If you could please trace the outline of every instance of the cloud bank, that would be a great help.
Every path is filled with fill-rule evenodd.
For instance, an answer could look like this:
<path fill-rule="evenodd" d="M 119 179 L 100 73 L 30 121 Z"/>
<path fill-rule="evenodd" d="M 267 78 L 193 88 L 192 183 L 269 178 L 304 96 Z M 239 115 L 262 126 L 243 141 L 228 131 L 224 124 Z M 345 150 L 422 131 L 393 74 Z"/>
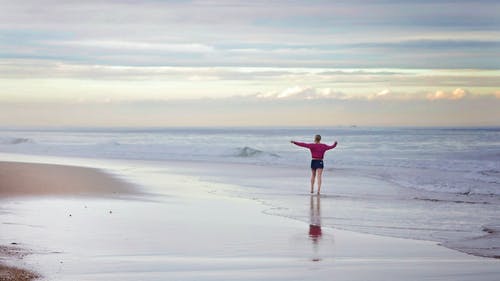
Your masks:
<path fill-rule="evenodd" d="M 168 66 L 300 67 L 355 68 L 463 68 L 496 69 L 500 63 L 500 18 L 498 1 L 481 0 L 475 1 L 352 1 L 273 1 L 272 5 L 265 1 L 128 1 L 46 1 L 24 0 L 20 1 L 0 1 L 0 58 L 31 59 L 105 65 Z"/>
<path fill-rule="evenodd" d="M 318 100 L 322 99 L 329 100 L 362 100 L 369 101 L 380 100 L 391 101 L 389 100 L 400 101 L 411 101 L 426 100 L 430 101 L 445 100 L 456 101 L 464 99 L 498 99 L 500 96 L 499 91 L 483 94 L 476 94 L 464 89 L 457 88 L 452 91 L 448 91 L 438 90 L 432 93 L 419 92 L 413 93 L 394 92 L 389 89 L 384 89 L 376 93 L 369 93 L 357 95 L 349 95 L 335 90 L 331 88 L 320 88 L 295 86 L 278 91 L 273 91 L 265 93 L 259 93 L 254 96 L 259 99 L 276 100 L 283 100 L 287 99 L 294 100 Z"/>
<path fill-rule="evenodd" d="M 0 122 L 5 126 L 117 126 L 121 127 L 140 126 L 168 127 L 175 126 L 305 126 L 311 127 L 324 126 L 347 126 L 351 125 L 366 126 L 498 126 L 500 98 L 490 97 L 482 97 L 455 99 L 428 100 L 424 97 L 416 100 L 388 99 L 382 98 L 378 99 L 358 98 L 360 99 L 316 98 L 310 99 L 302 95 L 321 94 L 324 90 L 303 89 L 293 88 L 282 92 L 291 94 L 278 99 L 278 92 L 273 98 L 259 98 L 255 96 L 245 96 L 217 99 L 212 98 L 183 100 L 118 101 L 112 99 L 97 101 L 80 101 L 60 103 L 36 103 L 0 103 Z"/>

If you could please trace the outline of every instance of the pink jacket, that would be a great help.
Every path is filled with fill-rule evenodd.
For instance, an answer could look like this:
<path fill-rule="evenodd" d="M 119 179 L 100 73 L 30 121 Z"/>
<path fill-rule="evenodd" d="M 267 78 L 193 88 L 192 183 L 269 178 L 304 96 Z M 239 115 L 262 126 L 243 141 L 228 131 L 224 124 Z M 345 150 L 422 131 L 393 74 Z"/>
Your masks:
<path fill-rule="evenodd" d="M 312 158 L 315 159 L 323 159 L 326 151 L 332 149 L 336 147 L 337 143 L 334 143 L 334 144 L 330 146 L 322 143 L 305 143 L 292 141 L 294 142 L 292 143 L 298 146 L 305 147 L 310 149 Z"/>

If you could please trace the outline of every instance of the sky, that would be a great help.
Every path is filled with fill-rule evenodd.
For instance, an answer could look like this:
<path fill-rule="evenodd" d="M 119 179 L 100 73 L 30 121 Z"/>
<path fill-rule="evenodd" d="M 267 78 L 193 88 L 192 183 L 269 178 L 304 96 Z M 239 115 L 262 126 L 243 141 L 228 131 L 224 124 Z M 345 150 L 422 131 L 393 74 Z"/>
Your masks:
<path fill-rule="evenodd" d="M 395 1 L 391 0 L 309 1 L 178 1 L 146 0 L 100 1 L 0 0 L 0 126 L 301 126 L 500 126 L 500 1 Z"/>

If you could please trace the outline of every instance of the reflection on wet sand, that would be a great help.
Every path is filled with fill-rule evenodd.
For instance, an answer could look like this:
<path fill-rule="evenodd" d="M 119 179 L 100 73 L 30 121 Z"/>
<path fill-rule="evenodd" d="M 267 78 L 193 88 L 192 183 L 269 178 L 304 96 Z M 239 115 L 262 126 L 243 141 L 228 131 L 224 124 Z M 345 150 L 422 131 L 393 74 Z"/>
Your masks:
<path fill-rule="evenodd" d="M 322 235 L 321 222 L 321 215 L 320 208 L 321 196 L 310 196 L 310 218 L 309 233 L 309 237 L 313 244 L 313 252 L 314 256 L 312 261 L 320 261 L 321 259 L 318 252 L 319 243 L 321 239 Z"/>

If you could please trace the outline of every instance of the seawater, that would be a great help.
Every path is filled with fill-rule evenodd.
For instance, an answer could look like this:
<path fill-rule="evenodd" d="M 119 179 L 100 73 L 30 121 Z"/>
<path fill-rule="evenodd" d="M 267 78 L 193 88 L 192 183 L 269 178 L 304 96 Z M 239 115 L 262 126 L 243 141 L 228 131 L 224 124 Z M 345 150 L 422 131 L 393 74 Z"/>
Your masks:
<path fill-rule="evenodd" d="M 325 159 L 326 172 L 332 174 L 339 188 L 321 198 L 322 225 L 326 226 L 390 236 L 437 241 L 449 247 L 473 254 L 488 256 L 500 256 L 500 128 L 384 128 L 336 127 L 328 128 L 90 128 L 31 129 L 11 128 L 0 129 L 0 152 L 21 154 L 110 159 L 168 161 L 177 160 L 207 163 L 244 164 L 266 170 L 281 169 L 308 170 L 310 155 L 307 150 L 290 144 L 290 140 L 312 142 L 314 134 L 321 134 L 325 143 L 339 142 L 338 147 L 328 152 Z M 297 184 L 295 179 L 281 179 L 288 188 L 279 187 L 269 174 L 267 180 L 243 179 L 248 191 L 242 190 L 237 195 L 256 199 L 270 205 L 269 214 L 285 216 L 307 222 L 308 203 L 304 199 L 307 189 L 299 197 L 288 189 Z"/>
<path fill-rule="evenodd" d="M 309 152 L 289 144 L 290 140 L 311 142 L 315 133 L 321 134 L 325 143 L 339 142 L 338 148 L 328 152 L 325 159 L 327 168 L 380 178 L 411 188 L 446 193 L 500 195 L 500 128 L 293 128 L 281 129 L 275 128 L 235 128 L 151 129 L 89 128 L 85 129 L 41 129 L 0 129 L 0 152 L 67 156 L 122 159 L 163 160 L 188 160 L 214 162 L 231 162 L 275 166 L 308 166 Z"/>

